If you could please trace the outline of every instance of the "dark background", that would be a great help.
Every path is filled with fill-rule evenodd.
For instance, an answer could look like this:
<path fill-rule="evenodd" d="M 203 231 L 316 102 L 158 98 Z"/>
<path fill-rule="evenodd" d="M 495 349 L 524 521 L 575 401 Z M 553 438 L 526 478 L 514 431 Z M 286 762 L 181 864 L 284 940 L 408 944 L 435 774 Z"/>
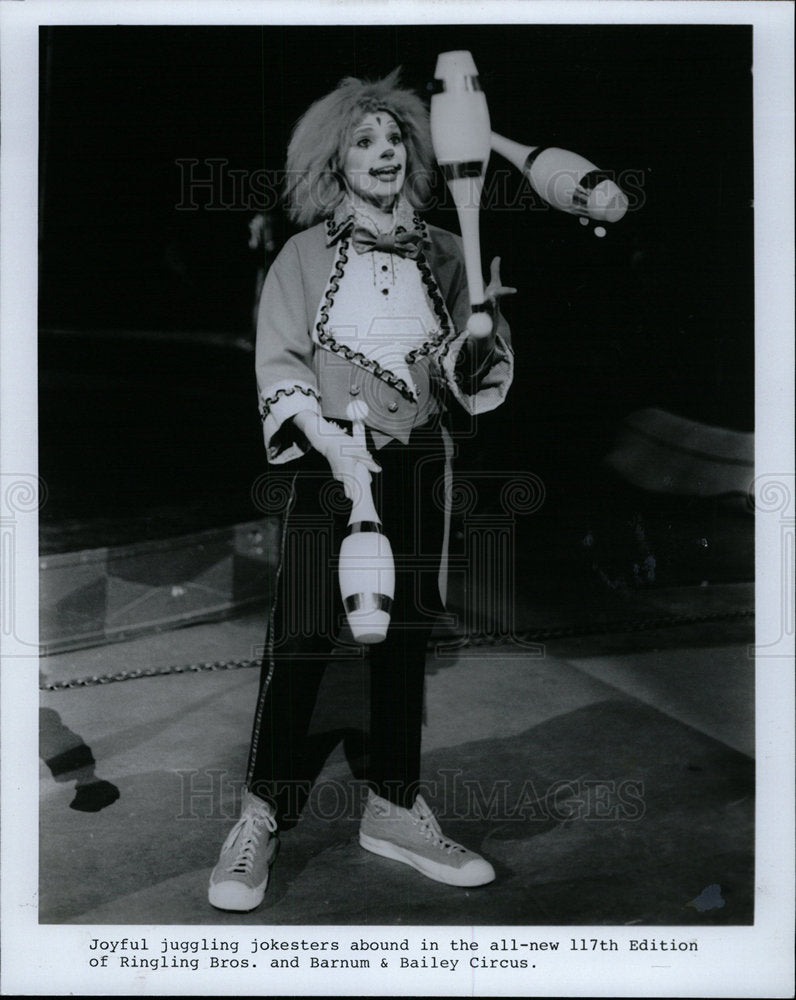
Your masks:
<path fill-rule="evenodd" d="M 638 408 L 657 406 L 691 419 L 743 431 L 753 430 L 753 208 L 751 28 L 743 26 L 444 26 L 415 27 L 63 27 L 41 30 L 40 465 L 50 493 L 42 513 L 43 537 L 51 547 L 67 547 L 78 522 L 107 525 L 98 545 L 114 540 L 125 517 L 130 537 L 172 531 L 168 510 L 192 526 L 252 517 L 249 485 L 264 467 L 251 354 L 232 343 L 250 338 L 255 279 L 262 254 L 248 249 L 248 221 L 265 204 L 251 183 L 240 197 L 228 183 L 215 210 L 198 194 L 196 211 L 181 210 L 184 161 L 226 160 L 226 171 L 280 172 L 291 128 L 307 106 L 347 75 L 380 76 L 401 64 L 405 84 L 425 94 L 440 50 L 471 49 L 487 96 L 494 130 L 528 145 L 560 145 L 625 178 L 632 210 L 601 240 L 570 215 L 544 208 L 515 169 L 493 154 L 486 182 L 501 193 L 495 210 L 482 213 L 482 256 L 502 255 L 504 281 L 520 289 L 505 309 L 514 333 L 517 379 L 505 406 L 482 419 L 478 440 L 462 444 L 464 468 L 526 468 L 543 477 L 549 504 L 588 492 L 621 419 Z M 456 231 L 457 219 L 440 180 L 430 221 Z M 279 244 L 291 233 L 278 207 L 274 219 Z M 607 500 L 592 492 L 582 524 Z M 198 330 L 220 337 L 197 339 Z"/>

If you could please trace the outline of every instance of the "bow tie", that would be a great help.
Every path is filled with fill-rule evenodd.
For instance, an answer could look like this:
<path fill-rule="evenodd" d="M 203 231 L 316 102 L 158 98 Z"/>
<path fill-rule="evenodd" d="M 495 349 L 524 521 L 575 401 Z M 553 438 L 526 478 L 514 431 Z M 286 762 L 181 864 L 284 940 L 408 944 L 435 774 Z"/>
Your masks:
<path fill-rule="evenodd" d="M 352 235 L 352 243 L 356 252 L 360 254 L 368 252 L 377 251 L 392 253 L 413 259 L 417 259 L 420 253 L 420 244 L 423 238 L 420 233 L 408 231 L 402 231 L 392 234 L 375 234 L 363 226 L 355 226 Z"/>

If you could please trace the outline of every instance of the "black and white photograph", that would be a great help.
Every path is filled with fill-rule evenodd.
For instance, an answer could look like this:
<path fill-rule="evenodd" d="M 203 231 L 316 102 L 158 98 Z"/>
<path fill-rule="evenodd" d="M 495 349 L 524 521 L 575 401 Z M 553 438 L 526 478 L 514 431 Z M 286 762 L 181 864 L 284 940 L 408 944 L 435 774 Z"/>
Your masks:
<path fill-rule="evenodd" d="M 793 983 L 793 353 L 793 120 L 790 4 L 456 4 L 336 5 L 66 3 L 0 13 L 29 58 L 4 44 L 3 109 L 3 928 L 6 965 L 2 992 L 173 995 L 457 995 L 790 996 Z"/>

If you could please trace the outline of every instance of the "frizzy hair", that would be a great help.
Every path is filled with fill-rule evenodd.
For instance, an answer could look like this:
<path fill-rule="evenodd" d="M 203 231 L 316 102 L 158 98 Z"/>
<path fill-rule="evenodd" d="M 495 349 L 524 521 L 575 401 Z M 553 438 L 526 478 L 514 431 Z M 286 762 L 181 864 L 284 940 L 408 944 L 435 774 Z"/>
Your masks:
<path fill-rule="evenodd" d="M 385 78 L 373 81 L 347 77 L 331 92 L 311 105 L 295 125 L 288 148 L 284 196 L 288 213 L 294 223 L 306 227 L 332 215 L 346 193 L 341 162 L 355 128 L 364 115 L 380 110 L 391 114 L 400 126 L 407 155 L 404 194 L 415 209 L 424 207 L 430 198 L 434 159 L 431 145 L 428 110 L 416 93 L 398 87 L 400 68 L 396 68 Z"/>

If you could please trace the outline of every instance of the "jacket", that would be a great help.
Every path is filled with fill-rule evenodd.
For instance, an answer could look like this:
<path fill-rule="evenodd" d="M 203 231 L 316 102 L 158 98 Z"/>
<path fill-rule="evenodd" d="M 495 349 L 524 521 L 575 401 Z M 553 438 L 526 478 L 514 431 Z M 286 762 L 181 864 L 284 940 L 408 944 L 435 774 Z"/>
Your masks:
<path fill-rule="evenodd" d="M 504 400 L 514 374 L 509 326 L 498 310 L 496 314 L 494 346 L 479 363 L 475 361 L 475 352 L 464 328 L 471 313 L 460 237 L 424 223 L 416 214 L 411 221 L 423 239 L 417 266 L 439 326 L 424 343 L 407 354 L 413 386 L 351 347 L 337 342 L 327 328 L 328 312 L 353 250 L 349 244 L 353 217 L 330 219 L 290 238 L 267 273 L 259 305 L 255 359 L 259 404 L 267 456 L 273 464 L 286 463 L 304 454 L 310 448 L 291 418 L 301 410 L 314 410 L 331 420 L 345 420 L 348 404 L 357 399 L 367 403 L 367 423 L 377 448 L 396 438 L 405 443 L 414 427 L 422 425 L 452 397 L 472 416 L 495 408 Z"/>

